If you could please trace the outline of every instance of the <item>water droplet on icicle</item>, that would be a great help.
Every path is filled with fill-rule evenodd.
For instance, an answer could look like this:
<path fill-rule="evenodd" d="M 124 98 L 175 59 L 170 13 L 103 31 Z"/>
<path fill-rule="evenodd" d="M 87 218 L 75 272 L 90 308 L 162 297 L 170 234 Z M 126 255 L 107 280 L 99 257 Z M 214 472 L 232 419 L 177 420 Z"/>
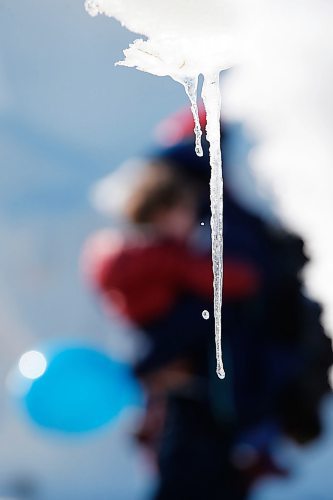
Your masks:
<path fill-rule="evenodd" d="M 194 120 L 195 145 L 195 152 L 199 157 L 203 156 L 203 151 L 201 141 L 202 131 L 201 129 L 197 103 L 197 95 L 198 77 L 193 78 L 187 77 L 180 81 L 184 86 L 187 94 L 190 100 L 191 105 L 191 109 Z"/>
<path fill-rule="evenodd" d="M 214 281 L 214 306 L 215 328 L 216 357 L 217 363 L 216 371 L 219 378 L 223 379 L 225 375 L 222 358 L 221 321 L 222 317 L 222 296 L 223 274 L 223 189 L 222 166 L 220 129 L 220 115 L 221 99 L 219 83 L 219 72 L 212 74 L 204 75 L 204 79 L 202 91 L 203 100 L 206 111 L 207 124 L 206 127 L 207 139 L 210 145 L 209 149 L 211 170 L 211 179 L 210 183 L 211 195 L 211 222 L 212 244 L 212 254 Z"/>
<path fill-rule="evenodd" d="M 203 319 L 208 320 L 210 316 L 209 312 L 206 310 L 205 309 L 202 313 L 202 315 Z"/>

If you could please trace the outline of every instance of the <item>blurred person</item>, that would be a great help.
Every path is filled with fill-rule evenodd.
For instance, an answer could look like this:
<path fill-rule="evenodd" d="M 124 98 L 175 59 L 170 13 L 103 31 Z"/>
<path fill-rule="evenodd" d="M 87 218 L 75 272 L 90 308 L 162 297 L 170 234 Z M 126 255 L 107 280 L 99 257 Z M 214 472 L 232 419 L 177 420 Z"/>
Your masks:
<path fill-rule="evenodd" d="M 211 260 L 206 226 L 199 228 L 200 221 L 207 220 L 209 212 L 209 166 L 207 152 L 203 159 L 195 156 L 192 143 L 186 139 L 155 154 L 142 163 L 122 210 L 132 230 L 128 233 L 109 230 L 94 236 L 86 246 L 84 260 L 89 279 L 106 304 L 115 308 L 134 325 L 142 330 L 149 341 L 149 350 L 136 362 L 135 371 L 147 391 L 147 411 L 136 437 L 148 448 L 158 464 L 160 479 L 156 500 L 244 499 L 253 481 L 263 474 L 285 474 L 274 462 L 271 452 L 272 443 L 280 435 L 284 433 L 302 444 L 320 435 L 319 403 L 329 390 L 327 371 L 332 361 L 331 348 L 320 324 L 320 308 L 302 294 L 301 271 L 306 262 L 302 240 L 255 215 L 237 201 L 227 180 L 224 193 L 224 247 L 223 342 L 226 379 L 220 382 L 215 373 L 215 359 Z M 210 320 L 204 320 L 201 315 L 203 310 L 210 310 Z M 228 158 L 224 158 L 225 169 L 228 170 Z M 223 133 L 223 142 L 228 134 L 227 128 Z"/>

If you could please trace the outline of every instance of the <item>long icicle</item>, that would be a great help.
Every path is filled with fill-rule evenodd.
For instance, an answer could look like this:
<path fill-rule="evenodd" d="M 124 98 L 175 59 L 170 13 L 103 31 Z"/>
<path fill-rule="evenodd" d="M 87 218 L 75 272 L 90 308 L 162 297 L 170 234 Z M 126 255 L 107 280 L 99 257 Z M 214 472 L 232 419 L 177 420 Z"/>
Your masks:
<path fill-rule="evenodd" d="M 207 139 L 210 145 L 209 148 L 211 171 L 210 191 L 211 205 L 212 256 L 214 280 L 214 306 L 215 328 L 216 358 L 217 362 L 216 372 L 219 378 L 225 378 L 225 374 L 222 357 L 221 332 L 222 308 L 223 266 L 223 187 L 220 127 L 220 120 L 221 98 L 219 83 L 219 72 L 210 74 L 204 76 L 202 91 L 202 97 L 206 111 L 207 123 L 206 127 Z"/>
<path fill-rule="evenodd" d="M 186 93 L 190 100 L 191 106 L 191 110 L 193 115 L 194 121 L 195 127 L 194 125 L 195 139 L 195 151 L 198 156 L 203 157 L 203 151 L 201 143 L 202 130 L 201 129 L 197 103 L 197 95 L 198 77 L 192 78 L 187 76 L 184 80 L 180 80 L 183 85 L 184 85 Z"/>

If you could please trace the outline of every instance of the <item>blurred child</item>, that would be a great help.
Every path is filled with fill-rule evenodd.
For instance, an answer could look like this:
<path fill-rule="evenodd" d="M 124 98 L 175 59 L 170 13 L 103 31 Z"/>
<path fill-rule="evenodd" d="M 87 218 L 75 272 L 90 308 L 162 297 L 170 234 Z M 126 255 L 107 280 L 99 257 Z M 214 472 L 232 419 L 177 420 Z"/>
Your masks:
<path fill-rule="evenodd" d="M 142 327 L 170 311 L 179 298 L 187 294 L 194 294 L 206 302 L 212 300 L 212 267 L 209 253 L 200 251 L 191 244 L 191 236 L 197 223 L 201 195 L 199 183 L 166 163 L 166 162 L 148 162 L 141 173 L 141 177 L 125 208 L 125 214 L 132 225 L 132 231 L 126 235 L 110 230 L 99 233 L 92 238 L 86 248 L 85 260 L 90 279 L 101 293 L 107 303 L 111 303 L 125 318 Z M 227 258 L 225 265 L 225 279 L 224 290 L 227 295 L 247 295 L 258 287 L 258 273 L 249 265 L 236 258 Z M 202 310 L 198 310 L 196 316 L 200 319 Z"/>
<path fill-rule="evenodd" d="M 209 201 L 208 188 L 209 167 L 207 158 L 197 158 L 193 151 L 193 145 L 185 141 L 148 160 L 143 167 L 136 186 L 131 189 L 123 212 L 132 226 L 131 234 L 119 237 L 114 231 L 92 237 L 85 251 L 85 266 L 91 281 L 104 300 L 145 333 L 151 347 L 136 364 L 135 371 L 145 385 L 148 396 L 147 413 L 137 437 L 154 453 L 159 466 L 160 484 L 156 499 L 163 500 L 245 499 L 251 481 L 264 473 L 281 472 L 273 462 L 269 447 L 277 436 L 284 432 L 301 442 L 315 437 L 320 431 L 318 409 L 321 398 L 328 390 L 327 369 L 331 362 L 331 349 L 320 325 L 318 307 L 303 297 L 300 272 L 306 261 L 301 240 L 277 228 L 273 228 L 238 204 L 226 186 L 224 197 L 224 238 L 223 345 L 227 377 L 222 383 L 216 376 L 214 340 L 211 257 L 208 248 L 199 250 L 193 238 L 194 231 L 208 214 Z M 308 390 L 304 381 L 305 373 L 311 378 L 313 391 Z M 201 315 L 204 308 L 210 312 L 210 320 L 204 320 Z"/>

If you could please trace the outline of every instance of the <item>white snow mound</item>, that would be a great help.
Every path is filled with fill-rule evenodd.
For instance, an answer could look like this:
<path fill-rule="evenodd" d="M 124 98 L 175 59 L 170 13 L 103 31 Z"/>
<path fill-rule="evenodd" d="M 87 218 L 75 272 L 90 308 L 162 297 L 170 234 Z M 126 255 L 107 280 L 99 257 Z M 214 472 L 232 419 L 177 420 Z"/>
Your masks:
<path fill-rule="evenodd" d="M 200 73 L 212 73 L 230 66 L 233 59 L 234 45 L 231 34 L 237 17 L 234 3 L 230 0 L 188 0 L 182 2 L 177 0 L 86 0 L 85 5 L 87 11 L 93 16 L 101 14 L 116 18 L 123 25 L 133 32 L 146 36 L 149 40 L 137 39 L 125 52 L 125 60 L 119 64 L 130 66 L 160 76 L 169 75 L 177 80 L 186 77 L 194 77 Z"/>

